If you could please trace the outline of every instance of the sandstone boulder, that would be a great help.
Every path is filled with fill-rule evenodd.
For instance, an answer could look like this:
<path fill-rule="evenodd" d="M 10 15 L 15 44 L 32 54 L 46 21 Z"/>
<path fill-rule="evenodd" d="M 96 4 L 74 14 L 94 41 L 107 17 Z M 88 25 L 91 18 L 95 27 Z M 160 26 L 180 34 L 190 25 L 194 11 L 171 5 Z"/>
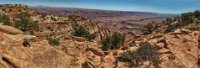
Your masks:
<path fill-rule="evenodd" d="M 10 26 L 0 24 L 0 31 L 5 33 L 12 34 L 22 34 L 23 32 L 17 29 Z"/>

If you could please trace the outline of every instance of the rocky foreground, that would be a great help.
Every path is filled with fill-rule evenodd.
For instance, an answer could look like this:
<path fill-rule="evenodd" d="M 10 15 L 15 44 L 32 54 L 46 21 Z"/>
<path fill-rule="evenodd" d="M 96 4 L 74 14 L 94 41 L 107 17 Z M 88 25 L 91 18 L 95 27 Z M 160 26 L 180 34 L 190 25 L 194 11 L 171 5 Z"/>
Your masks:
<path fill-rule="evenodd" d="M 1 51 L 0 49 L 1 55 L 1 59 L 0 63 L 1 68 L 47 68 L 74 68 L 88 67 L 95 67 L 93 68 L 100 67 L 106 67 L 110 68 L 114 66 L 113 62 L 115 62 L 115 59 L 113 55 L 112 57 L 112 54 L 105 55 L 103 51 L 102 50 L 98 48 L 99 44 L 95 42 L 89 42 L 85 40 L 80 38 L 76 38 L 63 41 L 60 43 L 66 43 L 56 47 L 49 45 L 47 40 L 41 40 L 39 41 L 34 39 L 38 38 L 32 35 L 26 35 L 24 34 L 19 30 L 9 26 L 1 25 L 0 26 L 0 45 Z M 32 39 L 31 46 L 29 47 L 24 47 L 22 44 L 24 38 L 28 38 Z M 7 30 L 8 28 L 9 30 L 9 31 Z M 1 31 L 4 30 L 6 31 Z"/>
<path fill-rule="evenodd" d="M 102 44 L 100 42 L 104 37 L 108 36 L 114 32 L 103 28 L 96 23 L 88 20 L 78 19 L 72 21 L 64 17 L 55 17 L 59 20 L 53 22 L 48 15 L 43 18 L 37 17 L 41 15 L 34 15 L 35 13 L 30 10 L 27 12 L 32 12 L 33 16 L 30 18 L 39 22 L 40 30 L 35 32 L 31 35 L 18 29 L 11 26 L 4 25 L 0 24 L 0 68 L 129 68 L 128 63 L 120 62 L 118 61 L 117 57 L 123 53 L 129 50 L 135 50 L 140 47 L 139 43 L 147 41 L 153 45 L 160 47 L 158 51 L 161 61 L 161 63 L 157 66 L 152 65 L 150 61 L 141 62 L 144 64 L 136 68 L 159 68 L 157 67 L 164 68 L 198 68 L 197 63 L 199 59 L 199 50 L 197 47 L 198 44 L 197 39 L 199 31 L 193 31 L 182 28 L 183 29 L 176 29 L 175 31 L 164 34 L 162 33 L 153 33 L 148 35 L 144 35 L 132 37 L 127 37 L 125 43 L 121 49 L 117 49 L 105 51 L 101 49 Z M 98 36 L 93 40 L 89 41 L 82 37 L 77 37 L 70 34 L 75 30 L 73 28 L 78 27 L 75 25 L 84 26 L 90 33 L 94 33 Z M 60 46 L 53 46 L 49 44 L 47 38 L 60 38 L 59 43 L 60 41 Z M 24 39 L 30 40 L 30 47 L 23 46 Z M 3 14 L 8 13 L 12 19 L 15 15 L 15 10 L 9 13 L 4 11 Z M 9 8 L 15 8 L 17 7 L 10 6 Z"/>
<path fill-rule="evenodd" d="M 107 68 L 111 68 L 117 66 L 117 68 L 126 68 L 128 67 L 126 63 L 122 63 L 120 62 L 116 64 L 116 60 L 114 55 L 112 54 L 116 53 L 119 54 L 125 51 L 127 51 L 125 50 L 118 50 L 106 51 L 108 52 L 102 51 L 99 47 L 100 44 L 96 43 L 98 42 L 90 42 L 85 40 L 81 38 L 74 38 L 63 41 L 60 43 L 66 43 L 59 46 L 54 47 L 49 45 L 47 40 L 34 40 L 34 39 L 38 38 L 32 35 L 26 35 L 22 32 L 19 30 L 9 26 L 1 25 L 0 26 L 0 52 L 1 58 L 0 63 L 1 68 L 55 68 L 81 68 L 86 67 L 99 68 L 103 67 Z M 160 65 L 161 68 L 197 68 L 197 64 L 198 56 L 199 49 L 197 47 L 197 43 L 196 38 L 197 40 L 198 31 L 194 31 L 194 32 L 182 29 L 179 29 L 172 33 L 171 33 L 164 35 L 153 35 L 147 36 L 147 37 L 136 41 L 136 45 L 136 46 L 130 47 L 127 49 L 128 50 L 135 49 L 140 46 L 137 46 L 137 44 L 142 41 L 149 40 L 151 44 L 156 44 L 163 49 L 161 49 L 159 51 L 162 61 Z M 32 41 L 30 47 L 24 47 L 22 44 L 23 40 L 26 36 L 33 40 Z M 148 66 L 148 62 L 144 62 L 147 64 Z M 173 58 L 168 58 L 171 57 Z"/>

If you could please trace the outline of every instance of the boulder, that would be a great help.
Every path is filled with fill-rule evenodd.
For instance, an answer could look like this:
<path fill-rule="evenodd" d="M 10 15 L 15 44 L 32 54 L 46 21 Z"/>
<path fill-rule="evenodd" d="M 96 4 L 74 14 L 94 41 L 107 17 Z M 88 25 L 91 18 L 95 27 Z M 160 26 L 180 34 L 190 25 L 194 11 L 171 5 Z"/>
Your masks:
<path fill-rule="evenodd" d="M 23 32 L 22 31 L 17 29 L 10 26 L 0 24 L 0 32 L 4 32 L 4 33 L 16 35 L 17 34 L 23 34 Z"/>
<path fill-rule="evenodd" d="M 191 33 L 191 31 L 187 29 L 181 29 L 181 32 L 184 33 Z"/>
<path fill-rule="evenodd" d="M 187 34 L 191 32 L 190 30 L 184 29 L 178 29 L 173 32 L 175 34 Z"/>
<path fill-rule="evenodd" d="M 180 29 L 175 30 L 173 33 L 176 34 L 181 34 L 182 33 Z"/>

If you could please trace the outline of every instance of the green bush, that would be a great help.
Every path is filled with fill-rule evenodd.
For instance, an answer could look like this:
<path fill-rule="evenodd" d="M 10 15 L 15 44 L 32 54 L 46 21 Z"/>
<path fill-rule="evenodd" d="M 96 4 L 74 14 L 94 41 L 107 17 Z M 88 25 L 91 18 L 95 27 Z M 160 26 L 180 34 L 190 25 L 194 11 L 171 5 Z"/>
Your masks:
<path fill-rule="evenodd" d="M 113 36 L 108 36 L 101 41 L 101 44 L 104 46 L 100 47 L 105 51 L 111 49 L 111 50 L 114 49 L 118 49 L 123 45 L 125 40 L 125 36 L 122 34 L 118 32 L 115 32 L 111 35 Z"/>
<path fill-rule="evenodd" d="M 193 12 L 183 13 L 182 13 L 180 17 L 175 18 L 175 20 L 178 20 L 178 22 L 174 24 L 173 23 L 169 23 L 166 25 L 168 25 L 165 31 L 165 33 L 171 32 L 178 28 L 181 28 L 189 25 L 193 23 L 194 23 L 195 20 L 200 18 L 200 11 L 198 10 L 197 10 Z M 194 26 L 193 28 L 193 26 L 188 29 L 195 30 L 199 30 L 199 27 Z M 165 21 L 170 21 L 168 22 L 172 21 L 169 19 Z"/>
<path fill-rule="evenodd" d="M 71 20 L 74 20 L 78 17 L 75 15 L 70 15 L 67 17 Z"/>
<path fill-rule="evenodd" d="M 15 25 L 17 26 L 15 27 L 23 31 L 24 32 L 31 30 L 33 30 L 38 31 L 39 29 L 39 27 L 37 21 L 32 21 L 30 18 L 30 14 L 26 12 L 23 12 L 19 14 L 18 17 L 18 21 L 17 19 Z"/>
<path fill-rule="evenodd" d="M 104 46 L 100 47 L 105 51 L 106 51 L 110 49 L 111 49 L 112 45 L 113 47 L 112 42 L 112 37 L 111 36 L 107 36 L 105 39 L 101 40 L 101 44 Z"/>
<path fill-rule="evenodd" d="M 56 18 L 51 16 L 51 20 L 56 21 L 58 20 Z"/>
<path fill-rule="evenodd" d="M 169 24 L 173 23 L 173 19 L 169 18 L 168 17 L 165 21 L 165 25 L 169 25 Z"/>
<path fill-rule="evenodd" d="M 113 47 L 110 49 L 118 49 L 122 46 L 120 45 L 123 45 L 125 40 L 125 36 L 123 34 L 116 32 L 114 32 L 112 36 L 110 37 L 112 37 L 112 41 Z"/>
<path fill-rule="evenodd" d="M 28 26 L 29 26 L 31 30 L 39 31 L 38 21 L 31 21 Z"/>
<path fill-rule="evenodd" d="M 118 60 L 121 62 L 126 62 L 128 63 L 130 67 L 136 67 L 141 65 L 143 65 L 139 63 L 145 61 L 150 61 L 152 62 L 154 66 L 158 67 L 158 66 L 161 62 L 160 58 L 157 52 L 159 49 L 159 47 L 157 46 L 151 45 L 150 43 L 146 42 L 142 42 L 141 44 L 140 42 L 140 47 L 135 51 L 127 51 L 123 53 L 119 58 L 118 56 Z"/>
<path fill-rule="evenodd" d="M 181 18 L 182 22 L 183 23 L 187 24 L 185 25 L 193 23 L 195 18 L 194 13 L 192 12 L 187 12 L 189 13 L 185 13 L 181 14 Z"/>
<path fill-rule="evenodd" d="M 82 26 L 78 26 L 80 27 L 76 28 L 74 33 L 73 34 L 74 36 L 83 37 L 87 34 L 88 34 L 88 33 L 85 28 L 82 27 Z"/>
<path fill-rule="evenodd" d="M 5 11 L 7 9 L 3 8 L 2 11 Z"/>
<path fill-rule="evenodd" d="M 94 34 L 90 34 L 88 31 L 87 34 L 85 36 L 88 40 L 92 40 L 96 38 L 96 35 Z"/>
<path fill-rule="evenodd" d="M 152 22 L 147 24 L 148 25 L 145 25 L 143 30 L 142 30 L 144 34 L 150 34 L 159 27 L 158 23 L 155 23 L 153 20 Z"/>
<path fill-rule="evenodd" d="M 45 18 L 47 15 L 48 14 L 42 13 L 41 16 L 41 18 Z"/>
<path fill-rule="evenodd" d="M 89 33 L 84 27 L 80 26 L 77 28 L 76 28 L 73 34 L 75 36 L 88 38 L 86 39 L 90 40 L 97 38 L 96 37 L 96 35 L 94 34 Z"/>
<path fill-rule="evenodd" d="M 0 15 L 0 22 L 1 22 L 5 25 L 9 25 L 10 27 L 11 23 L 9 17 L 6 15 Z"/>
<path fill-rule="evenodd" d="M 59 46 L 60 44 L 59 40 L 57 39 L 49 39 L 48 42 L 50 45 L 55 46 Z"/>
<path fill-rule="evenodd" d="M 200 11 L 199 10 L 195 10 L 197 11 L 194 11 L 195 18 L 200 19 Z"/>
<path fill-rule="evenodd" d="M 166 29 L 165 32 L 166 33 L 171 32 L 178 28 L 181 28 L 187 25 L 187 23 L 181 22 L 179 23 L 173 24 L 169 24 Z"/>
<path fill-rule="evenodd" d="M 170 24 L 171 25 L 168 25 L 165 31 L 165 33 L 171 32 L 176 28 L 174 26 Z"/>
<path fill-rule="evenodd" d="M 193 26 L 189 27 L 189 29 L 195 31 L 200 30 L 200 26 Z"/>

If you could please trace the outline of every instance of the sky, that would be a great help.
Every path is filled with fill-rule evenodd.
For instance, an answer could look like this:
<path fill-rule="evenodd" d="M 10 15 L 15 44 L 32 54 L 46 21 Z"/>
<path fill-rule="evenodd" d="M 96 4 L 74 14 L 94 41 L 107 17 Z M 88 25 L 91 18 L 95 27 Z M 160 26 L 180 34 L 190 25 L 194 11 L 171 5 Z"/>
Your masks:
<path fill-rule="evenodd" d="M 31 6 L 41 6 L 58 7 L 66 7 L 81 8 L 96 9 L 111 10 L 128 11 L 135 11 L 150 12 L 165 13 L 178 14 L 186 12 L 188 12 L 196 10 L 200 10 L 200 0 L 0 0 L 0 4 L 25 4 Z"/>

